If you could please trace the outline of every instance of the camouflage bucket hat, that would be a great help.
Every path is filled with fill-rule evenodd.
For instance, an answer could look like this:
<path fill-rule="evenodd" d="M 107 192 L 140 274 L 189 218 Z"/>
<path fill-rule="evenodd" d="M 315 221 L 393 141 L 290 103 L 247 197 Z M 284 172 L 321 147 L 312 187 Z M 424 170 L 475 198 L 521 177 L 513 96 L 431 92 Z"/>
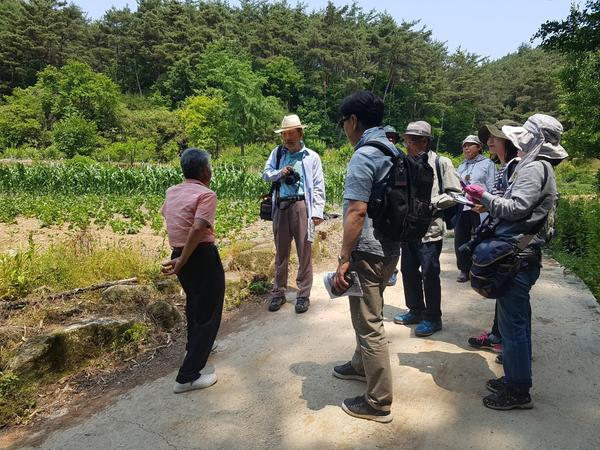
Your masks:
<path fill-rule="evenodd" d="M 485 146 L 490 135 L 495 137 L 503 139 L 508 140 L 508 138 L 502 131 L 502 126 L 520 126 L 520 124 L 514 121 L 510 120 L 501 120 L 491 124 L 485 124 L 480 128 L 478 132 L 478 137 Z"/>

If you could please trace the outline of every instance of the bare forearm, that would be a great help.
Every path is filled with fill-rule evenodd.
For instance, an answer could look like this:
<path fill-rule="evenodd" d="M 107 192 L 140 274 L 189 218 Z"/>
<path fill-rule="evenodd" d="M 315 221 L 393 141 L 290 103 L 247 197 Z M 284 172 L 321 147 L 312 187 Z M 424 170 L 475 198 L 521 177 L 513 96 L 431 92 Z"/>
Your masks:
<path fill-rule="evenodd" d="M 354 248 L 361 234 L 365 219 L 367 214 L 366 211 L 366 203 L 356 201 L 351 203 L 344 219 L 344 227 L 342 247 L 340 255 L 345 259 L 349 259 L 352 251 Z"/>

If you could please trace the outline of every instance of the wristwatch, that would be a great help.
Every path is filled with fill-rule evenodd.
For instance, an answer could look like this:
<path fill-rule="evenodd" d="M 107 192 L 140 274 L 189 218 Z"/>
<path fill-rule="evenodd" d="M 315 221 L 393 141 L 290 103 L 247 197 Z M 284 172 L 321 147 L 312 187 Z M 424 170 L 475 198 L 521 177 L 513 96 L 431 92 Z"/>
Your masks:
<path fill-rule="evenodd" d="M 349 261 L 349 258 L 341 255 L 338 255 L 338 265 L 344 264 L 344 263 Z"/>

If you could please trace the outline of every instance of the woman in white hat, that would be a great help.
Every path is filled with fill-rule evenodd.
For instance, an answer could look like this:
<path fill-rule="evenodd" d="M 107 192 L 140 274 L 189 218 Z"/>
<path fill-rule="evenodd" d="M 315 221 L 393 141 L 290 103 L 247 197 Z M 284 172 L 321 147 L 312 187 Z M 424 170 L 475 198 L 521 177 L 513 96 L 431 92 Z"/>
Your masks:
<path fill-rule="evenodd" d="M 469 135 L 462 141 L 462 147 L 464 159 L 457 169 L 462 181 L 465 185 L 476 184 L 483 186 L 488 193 L 493 190 L 495 178 L 495 165 L 490 159 L 482 155 L 482 144 L 478 136 L 474 135 Z M 467 282 L 469 279 L 469 272 L 471 265 L 471 258 L 459 251 L 460 247 L 471 239 L 472 233 L 481 222 L 480 214 L 473 210 L 469 206 L 465 206 L 456 219 L 456 224 L 454 229 L 455 237 L 454 241 L 457 266 L 460 272 L 456 282 Z"/>

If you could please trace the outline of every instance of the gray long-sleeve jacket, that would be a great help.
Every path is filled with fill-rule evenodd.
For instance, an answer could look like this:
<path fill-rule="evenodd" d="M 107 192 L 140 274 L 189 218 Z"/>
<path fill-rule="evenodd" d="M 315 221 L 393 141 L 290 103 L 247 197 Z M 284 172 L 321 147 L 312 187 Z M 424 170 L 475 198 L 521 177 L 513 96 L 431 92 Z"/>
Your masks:
<path fill-rule="evenodd" d="M 442 173 L 438 175 L 435 162 L 437 155 L 433 150 L 428 151 L 428 163 L 433 168 L 434 176 L 431 198 L 432 207 L 436 210 L 443 210 L 456 204 L 456 201 L 448 194 L 453 193 L 461 193 L 460 179 L 450 159 L 440 155 L 440 168 Z M 445 224 L 442 217 L 436 217 L 432 222 L 426 234 L 421 241 L 424 243 L 437 241 L 442 239 L 445 231 Z M 443 193 L 439 193 L 438 177 L 441 177 Z"/>
<path fill-rule="evenodd" d="M 495 230 L 495 235 L 499 237 L 518 239 L 524 235 L 530 234 L 535 225 L 545 218 L 555 203 L 557 196 L 556 180 L 553 169 L 548 163 L 536 160 L 520 169 L 510 189 L 506 192 L 504 197 L 499 197 L 486 192 L 482 196 L 481 203 L 488 208 L 492 217 L 501 219 Z M 540 245 L 544 243 L 536 239 L 531 245 Z M 546 165 L 547 180 L 544 185 L 545 170 L 543 165 Z"/>

